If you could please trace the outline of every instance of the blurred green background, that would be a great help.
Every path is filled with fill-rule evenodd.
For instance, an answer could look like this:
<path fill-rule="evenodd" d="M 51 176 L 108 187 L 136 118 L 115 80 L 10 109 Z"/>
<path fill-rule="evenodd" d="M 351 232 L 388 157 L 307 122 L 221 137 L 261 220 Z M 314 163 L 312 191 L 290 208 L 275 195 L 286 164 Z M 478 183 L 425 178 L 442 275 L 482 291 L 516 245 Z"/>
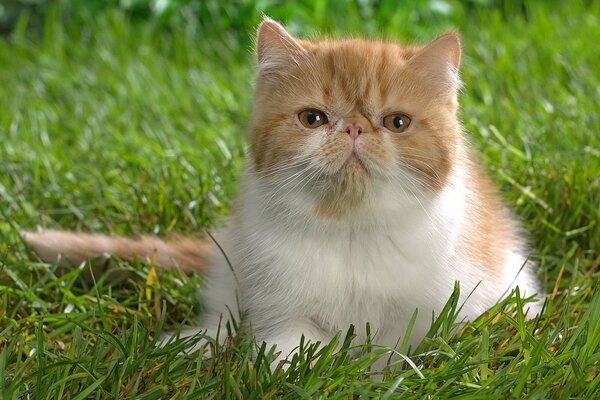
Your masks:
<path fill-rule="evenodd" d="M 230 1 L 208 0 L 3 0 L 0 4 L 0 27 L 5 32 L 10 32 L 24 12 L 31 21 L 32 25 L 40 26 L 49 7 L 60 7 L 68 22 L 82 23 L 82 17 L 111 9 L 117 9 L 125 13 L 134 21 L 151 21 L 165 28 L 176 28 L 184 21 L 195 20 L 200 31 L 204 33 L 234 31 L 243 39 L 248 31 L 253 29 L 264 13 L 275 19 L 285 20 L 292 27 L 319 27 L 320 33 L 338 30 L 346 33 L 361 32 L 365 33 L 396 32 L 404 30 L 407 24 L 429 27 L 433 24 L 441 24 L 440 28 L 458 23 L 470 14 L 495 9 L 505 17 L 520 15 L 527 16 L 529 0 L 416 0 L 408 1 L 386 0 L 331 1 L 319 0 L 283 1 L 263 0 L 238 0 Z M 560 3 L 555 0 L 549 2 Z"/>

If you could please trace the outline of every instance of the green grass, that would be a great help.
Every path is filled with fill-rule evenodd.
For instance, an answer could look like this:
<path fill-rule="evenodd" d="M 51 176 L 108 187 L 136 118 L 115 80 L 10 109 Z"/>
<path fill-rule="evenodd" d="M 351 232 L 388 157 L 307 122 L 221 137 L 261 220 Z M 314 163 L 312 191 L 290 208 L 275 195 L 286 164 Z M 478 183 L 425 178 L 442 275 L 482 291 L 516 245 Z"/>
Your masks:
<path fill-rule="evenodd" d="M 593 2 L 526 3 L 525 12 L 512 1 L 500 7 L 440 2 L 451 6 L 445 12 L 424 1 L 414 8 L 387 1 L 330 5 L 317 0 L 292 7 L 240 1 L 240 8 L 207 1 L 212 14 L 178 18 L 168 23 L 158 19 L 132 20 L 130 14 L 108 8 L 91 17 L 47 8 L 44 25 L 29 29 L 24 18 L 17 22 L 13 35 L 0 38 L 0 385 L 0 399 L 223 398 L 346 398 L 353 396 L 396 398 L 598 398 L 600 391 L 600 228 L 600 46 L 600 4 Z M 248 28 L 257 24 L 261 10 L 286 21 L 295 33 L 363 34 L 417 42 L 428 40 L 444 29 L 459 29 L 464 39 L 462 121 L 489 172 L 504 191 L 506 199 L 531 233 L 533 258 L 540 266 L 539 275 L 549 296 L 544 315 L 527 322 L 517 310 L 520 299 L 512 297 L 453 334 L 453 298 L 428 339 L 410 353 L 410 360 L 389 367 L 382 380 L 374 379 L 369 367 L 381 350 L 351 342 L 352 332 L 341 334 L 342 350 L 334 353 L 335 342 L 321 350 L 306 348 L 287 371 L 269 368 L 272 350 L 257 347 L 242 335 L 222 346 L 210 343 L 210 358 L 197 353 L 183 354 L 197 339 L 176 341 L 161 349 L 153 346 L 160 332 L 191 321 L 200 307 L 194 296 L 202 278 L 162 270 L 154 281 L 152 265 L 115 263 L 120 276 L 111 280 L 106 273 L 89 278 L 89 267 L 69 270 L 38 262 L 21 241 L 18 230 L 42 227 L 118 233 L 193 234 L 218 225 L 219 217 L 227 214 L 243 159 L 246 121 L 251 108 L 253 65 Z"/>

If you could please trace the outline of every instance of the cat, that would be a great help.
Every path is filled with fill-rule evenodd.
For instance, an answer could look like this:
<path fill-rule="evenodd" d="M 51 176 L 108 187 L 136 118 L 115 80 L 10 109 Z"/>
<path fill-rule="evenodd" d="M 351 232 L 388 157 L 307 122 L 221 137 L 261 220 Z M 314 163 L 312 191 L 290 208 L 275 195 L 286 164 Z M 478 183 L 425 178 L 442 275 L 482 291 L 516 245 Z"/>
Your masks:
<path fill-rule="evenodd" d="M 302 335 L 310 342 L 328 343 L 337 332 L 356 326 L 359 340 L 367 340 L 360 328 L 370 324 L 373 342 L 394 348 L 404 333 L 414 312 L 418 311 L 409 343 L 418 344 L 430 326 L 432 313 L 438 314 L 459 281 L 463 306 L 458 319 L 472 319 L 487 310 L 518 285 L 525 296 L 542 293 L 531 263 L 527 261 L 527 246 L 520 225 L 505 206 L 471 151 L 457 116 L 461 46 L 458 33 L 446 33 L 424 46 L 402 46 L 392 42 L 357 39 L 337 40 L 303 40 L 293 37 L 278 23 L 266 17 L 257 29 L 256 50 L 258 61 L 254 105 L 249 128 L 249 153 L 239 197 L 226 227 L 214 242 L 182 238 L 166 241 L 150 237 L 136 239 L 54 231 L 24 233 L 25 240 L 44 261 L 77 264 L 107 252 L 129 261 L 133 255 L 148 259 L 155 252 L 158 265 L 204 272 L 209 286 L 201 292 L 206 310 L 200 326 L 184 330 L 183 336 L 206 330 L 216 336 L 218 325 L 240 316 L 241 311 L 257 342 L 276 346 L 282 360 L 296 352 Z M 528 317 L 540 313 L 540 300 L 526 304 Z"/>

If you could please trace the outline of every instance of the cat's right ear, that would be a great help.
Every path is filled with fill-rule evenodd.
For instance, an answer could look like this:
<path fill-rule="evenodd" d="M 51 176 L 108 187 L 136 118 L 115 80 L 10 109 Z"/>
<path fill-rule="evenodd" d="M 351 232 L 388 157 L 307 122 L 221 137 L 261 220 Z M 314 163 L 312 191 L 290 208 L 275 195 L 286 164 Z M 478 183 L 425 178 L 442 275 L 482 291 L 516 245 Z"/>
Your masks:
<path fill-rule="evenodd" d="M 287 32 L 281 24 L 265 16 L 258 28 L 256 42 L 256 49 L 259 67 L 261 71 L 276 69 L 292 63 L 298 63 L 299 60 L 307 56 L 306 51 L 296 39 Z"/>

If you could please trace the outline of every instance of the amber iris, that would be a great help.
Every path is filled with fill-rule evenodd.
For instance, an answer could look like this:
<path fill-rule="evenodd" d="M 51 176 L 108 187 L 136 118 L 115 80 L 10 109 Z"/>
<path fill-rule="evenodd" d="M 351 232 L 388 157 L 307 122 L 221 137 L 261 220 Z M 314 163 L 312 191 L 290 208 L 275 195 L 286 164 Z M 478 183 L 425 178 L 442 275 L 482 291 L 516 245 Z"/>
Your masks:
<path fill-rule="evenodd" d="M 304 127 L 312 129 L 319 127 L 327 123 L 327 118 L 325 114 L 321 111 L 313 109 L 309 109 L 301 112 L 298 115 L 299 120 Z"/>
<path fill-rule="evenodd" d="M 407 129 L 411 122 L 410 118 L 402 114 L 396 113 L 394 114 L 390 114 L 383 118 L 382 125 L 389 130 L 393 132 L 397 132 L 398 133 L 403 132 Z"/>

